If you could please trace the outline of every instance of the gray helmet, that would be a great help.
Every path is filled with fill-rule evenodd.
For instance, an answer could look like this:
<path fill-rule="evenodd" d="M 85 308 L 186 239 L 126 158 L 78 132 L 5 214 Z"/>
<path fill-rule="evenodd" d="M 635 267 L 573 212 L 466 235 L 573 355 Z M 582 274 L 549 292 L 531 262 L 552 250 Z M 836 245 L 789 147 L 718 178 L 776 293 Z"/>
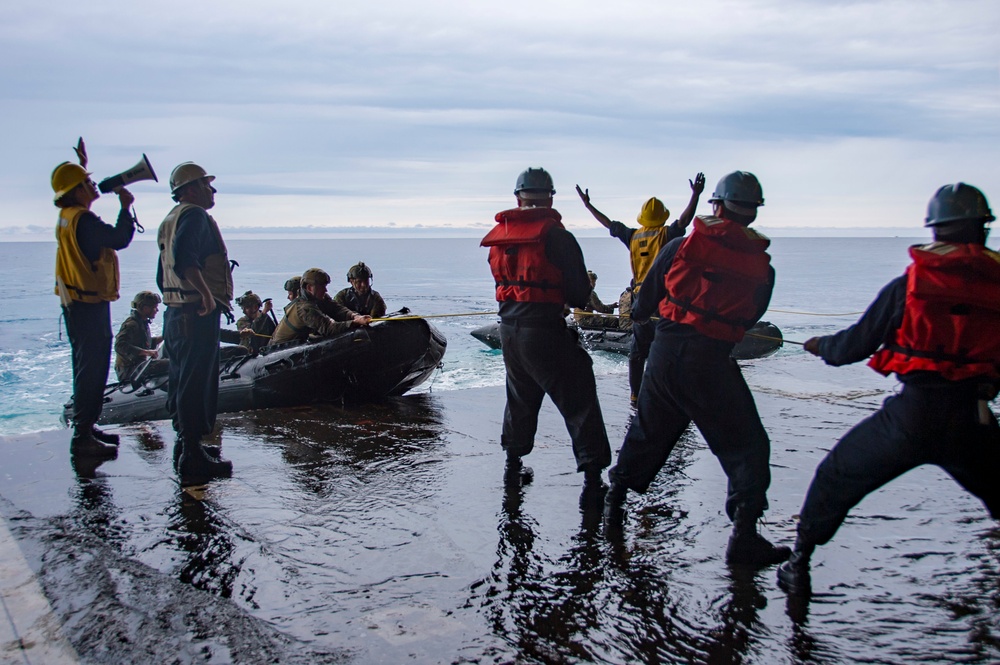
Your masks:
<path fill-rule="evenodd" d="M 931 227 L 947 223 L 964 221 L 986 223 L 996 220 L 982 192 L 975 187 L 960 182 L 953 185 L 947 185 L 939 188 L 928 204 L 928 209 L 924 227 Z"/>
<path fill-rule="evenodd" d="M 719 181 L 711 198 L 707 199 L 709 203 L 722 202 L 731 202 L 740 206 L 751 207 L 764 206 L 764 200 L 760 183 L 754 174 L 742 171 L 735 171 L 725 176 Z"/>
<path fill-rule="evenodd" d="M 318 268 L 310 268 L 303 273 L 300 282 L 302 287 L 308 284 L 328 285 L 331 281 L 329 274 Z"/>
<path fill-rule="evenodd" d="M 516 182 L 514 193 L 516 195 L 522 195 L 523 193 L 534 194 L 536 197 L 541 196 L 552 196 L 556 193 L 551 175 L 544 168 L 528 168 L 519 175 Z"/>
<path fill-rule="evenodd" d="M 176 194 L 179 189 L 188 184 L 197 180 L 205 179 L 210 183 L 215 180 L 215 176 L 209 175 L 205 169 L 198 165 L 192 162 L 184 162 L 175 167 L 171 173 L 169 180 L 169 184 L 172 194 Z"/>
<path fill-rule="evenodd" d="M 297 292 L 300 290 L 301 280 L 301 276 L 295 276 L 285 281 L 283 287 L 286 292 Z"/>
<path fill-rule="evenodd" d="M 145 305 L 156 305 L 162 302 L 159 294 L 149 291 L 141 291 L 136 294 L 131 303 L 131 307 L 134 309 L 138 309 Z"/>
<path fill-rule="evenodd" d="M 347 274 L 347 280 L 349 281 L 355 279 L 373 279 L 373 273 L 369 267 L 363 262 L 359 262 L 350 268 Z"/>
<path fill-rule="evenodd" d="M 242 307 L 254 303 L 259 307 L 262 305 L 262 301 L 259 296 L 251 291 L 247 291 L 241 296 L 235 298 L 235 302 L 238 307 Z"/>

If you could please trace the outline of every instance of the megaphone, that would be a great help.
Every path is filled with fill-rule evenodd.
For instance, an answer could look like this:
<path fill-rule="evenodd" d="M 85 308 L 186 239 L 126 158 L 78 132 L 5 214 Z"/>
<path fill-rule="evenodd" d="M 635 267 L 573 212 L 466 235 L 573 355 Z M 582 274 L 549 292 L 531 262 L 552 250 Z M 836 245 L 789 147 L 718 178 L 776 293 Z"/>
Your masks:
<path fill-rule="evenodd" d="M 98 187 L 100 192 L 106 194 L 133 182 L 145 180 L 151 180 L 158 182 L 156 175 L 147 157 L 144 153 L 141 160 L 133 167 L 117 175 L 106 178 L 99 183 Z"/>

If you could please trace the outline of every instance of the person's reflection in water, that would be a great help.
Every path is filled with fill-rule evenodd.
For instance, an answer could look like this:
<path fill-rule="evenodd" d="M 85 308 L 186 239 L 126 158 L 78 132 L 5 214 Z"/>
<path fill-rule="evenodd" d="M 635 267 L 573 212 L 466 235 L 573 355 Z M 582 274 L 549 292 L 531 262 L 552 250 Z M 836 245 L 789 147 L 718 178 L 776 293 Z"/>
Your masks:
<path fill-rule="evenodd" d="M 794 656 L 796 662 L 828 662 L 836 659 L 835 654 L 827 652 L 822 645 L 808 630 L 808 617 L 811 598 L 807 596 L 789 595 L 786 601 L 786 613 L 792 622 L 792 633 L 788 641 L 788 652 Z"/>
<path fill-rule="evenodd" d="M 533 553 L 536 521 L 522 513 L 523 490 L 519 487 L 507 486 L 504 491 L 498 526 L 499 538 L 497 549 L 497 559 L 492 572 L 484 581 L 487 586 L 482 592 L 482 606 L 495 635 L 519 650 L 534 642 L 534 627 L 530 625 L 530 618 L 534 613 L 534 606 L 537 599 L 537 581 L 543 574 L 541 563 Z"/>
<path fill-rule="evenodd" d="M 94 457 L 72 456 L 71 462 L 78 479 L 75 496 L 75 508 L 72 514 L 73 521 L 80 526 L 83 531 L 96 537 L 109 544 L 119 540 L 121 531 L 116 521 L 121 511 L 114 503 L 112 493 L 106 478 L 96 470 L 106 460 Z"/>
<path fill-rule="evenodd" d="M 759 638 L 759 630 L 755 630 L 758 623 L 758 611 L 766 608 L 767 600 L 758 585 L 756 571 L 743 566 L 730 566 L 729 600 L 720 608 L 721 625 L 709 633 L 710 642 L 707 647 L 708 662 L 742 662 L 754 650 L 755 632 Z"/>
<path fill-rule="evenodd" d="M 546 559 L 543 551 L 535 551 L 537 521 L 522 511 L 523 489 L 509 486 L 505 488 L 498 524 L 497 560 L 480 593 L 482 607 L 495 635 L 515 649 L 519 658 L 543 661 L 578 659 L 592 650 L 587 645 L 595 634 L 599 640 L 605 636 L 606 629 L 601 622 L 607 599 L 604 548 L 605 543 L 600 530 L 601 514 L 599 510 L 584 511 L 582 525 L 569 551 L 557 559 Z"/>
<path fill-rule="evenodd" d="M 178 552 L 188 554 L 177 573 L 179 581 L 190 584 L 194 587 L 227 598 L 232 596 L 235 581 L 240 573 L 240 564 L 232 560 L 236 548 L 231 538 L 231 530 L 216 513 L 211 504 L 201 500 L 200 493 L 204 489 L 199 487 L 186 487 L 178 491 L 178 501 L 172 509 L 169 518 L 168 530 L 174 538 Z M 206 444 L 217 444 L 220 449 L 222 444 L 222 428 L 217 426 Z"/>
<path fill-rule="evenodd" d="M 190 584 L 196 588 L 227 598 L 232 596 L 234 583 L 240 572 L 240 565 L 231 561 L 235 548 L 226 525 L 220 520 L 208 504 L 193 497 L 186 491 L 179 491 L 179 499 L 170 516 L 169 531 L 175 536 L 177 549 L 188 555 L 178 572 L 179 581 Z"/>

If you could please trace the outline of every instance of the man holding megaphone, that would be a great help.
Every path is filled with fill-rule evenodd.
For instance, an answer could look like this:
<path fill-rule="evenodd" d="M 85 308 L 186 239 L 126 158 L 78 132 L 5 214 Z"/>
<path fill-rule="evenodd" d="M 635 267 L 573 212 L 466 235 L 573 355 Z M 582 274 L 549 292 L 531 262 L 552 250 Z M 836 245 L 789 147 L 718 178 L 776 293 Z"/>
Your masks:
<path fill-rule="evenodd" d="M 51 176 L 55 205 L 60 209 L 56 231 L 57 247 L 55 292 L 60 298 L 72 353 L 73 383 L 73 433 L 70 449 L 74 457 L 115 458 L 119 436 L 95 428 L 103 407 L 103 394 L 109 371 L 112 341 L 110 302 L 119 299 L 119 269 L 116 251 L 129 246 L 135 231 L 135 221 L 129 210 L 134 200 L 133 195 L 122 186 L 117 191 L 121 207 L 114 227 L 105 223 L 89 209 L 100 194 L 86 167 L 88 158 L 82 137 L 75 148 L 80 164 L 64 162 L 57 166 Z"/>

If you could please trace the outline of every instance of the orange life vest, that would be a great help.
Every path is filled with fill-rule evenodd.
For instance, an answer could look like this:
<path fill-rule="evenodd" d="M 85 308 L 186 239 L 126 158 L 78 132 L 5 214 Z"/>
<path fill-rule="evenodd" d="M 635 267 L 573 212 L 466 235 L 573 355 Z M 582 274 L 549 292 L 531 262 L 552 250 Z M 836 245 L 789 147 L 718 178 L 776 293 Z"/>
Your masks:
<path fill-rule="evenodd" d="M 566 298 L 562 272 L 547 259 L 545 252 L 545 237 L 554 228 L 564 228 L 561 222 L 561 216 L 555 209 L 541 207 L 537 208 L 518 208 L 501 212 L 496 215 L 497 225 L 481 240 L 481 246 L 490 247 L 489 261 L 496 285 L 496 298 L 498 302 L 508 301 L 565 304 Z"/>
<path fill-rule="evenodd" d="M 675 322 L 690 325 L 706 337 L 738 343 L 756 321 L 757 311 L 754 295 L 758 288 L 767 284 L 770 274 L 770 258 L 766 251 L 770 241 L 764 236 L 738 223 L 711 216 L 694 218 L 694 231 L 682 242 L 664 279 L 667 296 L 659 305 L 660 315 Z"/>
<path fill-rule="evenodd" d="M 915 371 L 936 372 L 948 381 L 958 381 L 975 377 L 1000 378 L 1000 255 L 980 245 L 936 242 L 929 245 L 909 248 L 913 263 L 907 268 L 907 289 L 902 323 L 891 341 L 885 343 L 871 358 L 868 365 L 885 376 L 890 373 L 905 374 Z"/>

